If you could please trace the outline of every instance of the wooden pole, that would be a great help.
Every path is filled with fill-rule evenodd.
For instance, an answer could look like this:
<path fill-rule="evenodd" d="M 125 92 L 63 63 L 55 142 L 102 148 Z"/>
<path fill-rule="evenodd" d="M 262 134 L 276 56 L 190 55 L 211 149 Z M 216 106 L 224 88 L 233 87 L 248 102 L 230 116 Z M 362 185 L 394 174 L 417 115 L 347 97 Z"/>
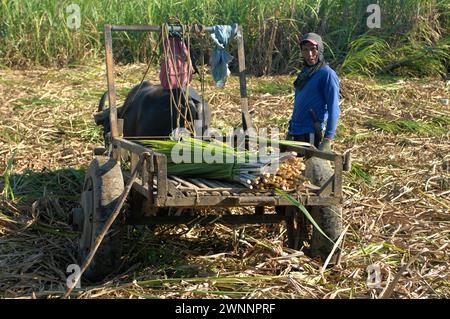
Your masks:
<path fill-rule="evenodd" d="M 244 50 L 243 31 L 241 26 L 239 24 L 237 31 L 238 54 L 239 70 L 240 89 L 241 103 L 241 107 L 243 123 L 243 127 L 244 131 L 250 128 L 253 128 L 248 108 L 248 102 L 246 84 L 246 74 L 245 57 Z"/>
<path fill-rule="evenodd" d="M 107 81 L 110 115 L 111 133 L 113 139 L 119 136 L 117 121 L 116 96 L 114 80 L 114 67 L 112 47 L 112 42 L 111 25 L 105 25 L 104 33 L 105 35 L 106 60 Z"/>

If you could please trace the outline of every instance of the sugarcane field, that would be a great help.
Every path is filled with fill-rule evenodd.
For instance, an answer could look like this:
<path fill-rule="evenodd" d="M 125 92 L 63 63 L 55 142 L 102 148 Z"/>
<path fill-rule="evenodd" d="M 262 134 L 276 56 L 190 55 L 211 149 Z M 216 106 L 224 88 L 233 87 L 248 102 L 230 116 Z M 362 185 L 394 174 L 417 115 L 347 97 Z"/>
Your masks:
<path fill-rule="evenodd" d="M 450 298 L 449 256 L 450 248 L 450 2 L 441 0 L 371 1 L 282 0 L 278 2 L 198 1 L 0 1 L 0 299 L 431 299 Z"/>

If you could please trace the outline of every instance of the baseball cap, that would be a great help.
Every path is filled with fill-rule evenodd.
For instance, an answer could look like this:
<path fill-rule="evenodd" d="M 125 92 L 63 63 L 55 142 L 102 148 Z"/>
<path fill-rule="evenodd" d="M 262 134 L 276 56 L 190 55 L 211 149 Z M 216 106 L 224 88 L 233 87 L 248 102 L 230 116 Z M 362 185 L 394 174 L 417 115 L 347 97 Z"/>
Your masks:
<path fill-rule="evenodd" d="M 302 37 L 300 41 L 300 45 L 305 42 L 309 42 L 314 45 L 318 46 L 320 42 L 321 43 L 322 43 L 322 39 L 318 34 L 314 33 L 307 33 Z"/>

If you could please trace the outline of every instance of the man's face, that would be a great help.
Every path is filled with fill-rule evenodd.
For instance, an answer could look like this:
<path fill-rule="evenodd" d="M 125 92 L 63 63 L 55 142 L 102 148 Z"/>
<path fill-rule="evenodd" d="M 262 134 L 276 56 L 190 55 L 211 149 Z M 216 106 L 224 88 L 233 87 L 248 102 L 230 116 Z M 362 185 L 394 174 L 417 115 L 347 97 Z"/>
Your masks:
<path fill-rule="evenodd" d="M 302 55 L 305 60 L 307 64 L 311 66 L 316 64 L 318 60 L 318 51 L 317 46 L 309 42 L 303 42 L 301 46 Z"/>

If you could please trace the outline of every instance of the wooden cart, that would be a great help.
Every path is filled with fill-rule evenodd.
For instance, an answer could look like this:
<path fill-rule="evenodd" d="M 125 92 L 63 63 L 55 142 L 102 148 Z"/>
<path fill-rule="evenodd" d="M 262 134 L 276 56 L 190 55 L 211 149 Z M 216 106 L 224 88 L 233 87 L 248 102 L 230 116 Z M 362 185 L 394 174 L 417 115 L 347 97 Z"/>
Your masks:
<path fill-rule="evenodd" d="M 269 191 L 252 190 L 238 183 L 197 178 L 183 178 L 167 175 L 167 158 L 148 147 L 144 147 L 131 139 L 122 136 L 123 123 L 117 117 L 112 41 L 112 31 L 160 32 L 160 26 L 125 26 L 105 25 L 106 61 L 112 149 L 108 156 L 103 155 L 95 156 L 87 172 L 81 198 L 81 208 L 73 210 L 72 222 L 73 227 L 81 232 L 79 248 L 79 259 L 82 263 L 93 249 L 99 236 L 113 213 L 127 200 L 126 210 L 122 209 L 120 215 L 114 222 L 99 246 L 84 274 L 89 279 L 98 280 L 116 270 L 121 254 L 121 231 L 124 225 L 175 224 L 201 225 L 213 223 L 244 224 L 277 223 L 285 221 L 287 228 L 287 243 L 291 248 L 298 249 L 302 248 L 303 242 L 309 240 L 311 254 L 326 258 L 333 246 L 325 237 L 316 231 L 308 239 L 307 222 L 302 213 L 288 200 Z M 335 240 L 341 232 L 342 178 L 342 170 L 349 167 L 349 156 L 334 153 L 322 152 L 313 147 L 292 147 L 290 149 L 305 157 L 306 173 L 314 185 L 303 195 L 297 199 L 305 205 L 328 236 Z M 237 35 L 241 107 L 244 128 L 252 127 L 251 119 L 248 111 L 243 38 L 242 29 L 239 25 Z M 195 212 L 201 208 L 232 207 L 254 206 L 254 213 L 250 214 L 215 215 L 213 208 L 210 215 L 199 215 Z M 126 166 L 120 160 L 124 153 L 128 153 L 130 159 Z M 269 206 L 276 207 L 275 212 L 269 213 L 264 209 Z M 202 27 L 203 32 L 212 32 L 213 27 Z M 181 26 L 171 26 L 172 30 L 178 31 Z M 197 28 L 192 27 L 190 32 L 195 32 Z"/>

